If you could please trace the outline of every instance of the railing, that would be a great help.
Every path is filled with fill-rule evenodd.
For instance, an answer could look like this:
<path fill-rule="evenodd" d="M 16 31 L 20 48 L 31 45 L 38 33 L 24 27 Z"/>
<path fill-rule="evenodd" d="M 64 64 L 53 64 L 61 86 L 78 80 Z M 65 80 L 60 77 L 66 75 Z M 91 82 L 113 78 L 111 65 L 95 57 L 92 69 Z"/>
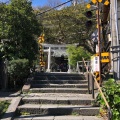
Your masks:
<path fill-rule="evenodd" d="M 79 61 L 77 62 L 77 66 L 76 70 L 79 72 L 85 73 L 83 72 L 85 72 L 84 69 L 85 67 L 87 71 L 87 73 L 90 66 L 90 61 L 85 61 L 84 60 L 85 64 L 82 62 L 84 61 Z M 84 65 L 86 64 L 87 62 L 87 66 Z M 81 66 L 81 71 L 80 69 Z"/>
<path fill-rule="evenodd" d="M 95 97 L 94 86 L 94 82 L 96 84 L 99 91 L 107 107 L 108 111 L 108 120 L 112 120 L 112 112 L 110 107 L 103 93 L 101 88 L 96 79 L 95 75 L 91 72 L 91 73 L 93 77 L 91 78 L 93 78 L 91 82 L 92 82 L 92 96 L 93 100 Z M 89 73 L 88 68 L 88 67 L 85 62 L 84 58 L 83 57 L 83 62 L 86 69 L 86 72 Z M 88 89 L 90 92 L 90 85 L 89 82 L 90 84 L 89 76 L 88 77 Z M 88 75 L 89 75 L 89 74 L 88 73 Z"/>

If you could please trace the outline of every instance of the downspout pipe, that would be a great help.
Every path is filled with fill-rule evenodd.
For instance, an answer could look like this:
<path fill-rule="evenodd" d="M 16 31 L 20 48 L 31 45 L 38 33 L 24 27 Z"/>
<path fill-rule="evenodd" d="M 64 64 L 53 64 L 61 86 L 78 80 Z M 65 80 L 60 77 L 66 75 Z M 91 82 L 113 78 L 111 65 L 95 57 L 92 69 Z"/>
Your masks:
<path fill-rule="evenodd" d="M 112 38 L 112 10 L 111 6 L 113 5 L 110 5 L 110 30 L 111 32 L 110 37 L 110 41 Z M 110 71 L 113 72 L 113 67 L 114 69 L 113 65 L 113 61 L 111 60 L 111 66 L 112 66 Z M 113 56 L 111 53 L 111 55 L 111 59 Z M 112 40 L 111 42 L 111 47 L 112 45 Z M 111 1 L 110 0 L 110 2 L 111 2 Z M 110 48 L 110 50 L 111 50 L 111 49 Z"/>
<path fill-rule="evenodd" d="M 115 0 L 114 8 L 115 10 L 115 23 L 116 31 L 116 35 L 117 41 L 116 39 L 117 45 L 118 47 L 119 45 L 119 40 L 118 33 L 119 35 L 118 24 L 118 14 L 117 10 L 118 12 L 118 7 L 117 0 Z M 119 69 L 120 65 L 119 67 L 120 63 L 120 59 L 118 57 L 117 62 L 117 78 L 120 79 L 120 74 L 119 76 L 120 71 L 120 67 Z M 118 56 L 120 55 L 119 51 L 118 54 L 117 52 Z M 119 49 L 120 48 L 116 49 L 119 50 Z"/>

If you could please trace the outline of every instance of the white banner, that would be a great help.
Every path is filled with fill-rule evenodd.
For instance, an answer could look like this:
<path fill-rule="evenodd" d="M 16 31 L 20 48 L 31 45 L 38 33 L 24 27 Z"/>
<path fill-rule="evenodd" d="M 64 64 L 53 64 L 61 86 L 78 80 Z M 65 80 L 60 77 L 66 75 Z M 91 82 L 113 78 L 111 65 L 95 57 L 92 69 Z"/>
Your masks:
<path fill-rule="evenodd" d="M 99 72 L 99 56 L 92 56 L 91 59 L 91 63 L 92 71 L 95 72 Z"/>

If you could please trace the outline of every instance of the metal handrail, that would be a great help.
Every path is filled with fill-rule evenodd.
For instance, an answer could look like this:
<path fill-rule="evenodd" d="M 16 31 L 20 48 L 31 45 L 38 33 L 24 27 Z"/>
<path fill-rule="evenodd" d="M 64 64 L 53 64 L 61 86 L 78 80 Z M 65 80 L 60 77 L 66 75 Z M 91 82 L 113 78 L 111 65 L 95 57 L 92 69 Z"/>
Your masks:
<path fill-rule="evenodd" d="M 108 120 L 112 120 L 112 112 L 110 107 L 106 99 L 104 94 L 103 93 L 101 88 L 96 79 L 94 74 L 91 72 L 92 75 L 94 79 L 92 81 L 92 96 L 94 99 L 94 80 L 96 84 L 101 95 L 108 109 Z M 87 66 L 83 57 L 83 62 L 85 66 L 87 68 Z M 85 69 L 88 71 L 86 72 L 89 72 L 88 69 Z"/>
<path fill-rule="evenodd" d="M 88 87 L 89 95 L 91 93 L 90 90 L 90 85 L 89 74 L 87 74 L 88 78 Z M 87 66 L 85 61 L 83 57 L 82 60 L 83 58 L 83 63 L 86 69 L 86 72 L 89 73 L 88 66 Z M 83 71 L 83 73 L 84 73 L 84 72 Z"/>
<path fill-rule="evenodd" d="M 92 73 L 94 80 L 93 81 L 95 81 L 96 85 L 97 85 L 98 89 L 108 109 L 108 120 L 112 120 L 112 112 L 111 109 L 107 101 L 104 94 L 103 94 L 102 90 L 95 77 L 95 75 Z M 93 89 L 93 88 L 92 88 Z M 94 91 L 94 90 L 93 91 Z"/>

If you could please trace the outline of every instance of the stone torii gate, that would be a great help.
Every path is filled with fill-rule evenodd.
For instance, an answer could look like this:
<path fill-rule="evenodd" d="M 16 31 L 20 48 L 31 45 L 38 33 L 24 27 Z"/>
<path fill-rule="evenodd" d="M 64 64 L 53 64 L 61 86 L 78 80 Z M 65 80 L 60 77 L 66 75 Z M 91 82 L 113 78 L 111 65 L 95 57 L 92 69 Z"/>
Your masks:
<path fill-rule="evenodd" d="M 62 45 L 54 44 L 48 44 L 44 43 L 42 44 L 44 53 L 47 53 L 47 67 L 46 72 L 51 72 L 51 65 L 52 61 L 51 57 L 59 57 L 63 56 L 67 58 L 68 58 L 68 54 L 66 53 L 67 45 L 67 44 Z M 71 68 L 69 64 L 69 59 L 68 61 L 68 72 L 71 72 Z"/>

